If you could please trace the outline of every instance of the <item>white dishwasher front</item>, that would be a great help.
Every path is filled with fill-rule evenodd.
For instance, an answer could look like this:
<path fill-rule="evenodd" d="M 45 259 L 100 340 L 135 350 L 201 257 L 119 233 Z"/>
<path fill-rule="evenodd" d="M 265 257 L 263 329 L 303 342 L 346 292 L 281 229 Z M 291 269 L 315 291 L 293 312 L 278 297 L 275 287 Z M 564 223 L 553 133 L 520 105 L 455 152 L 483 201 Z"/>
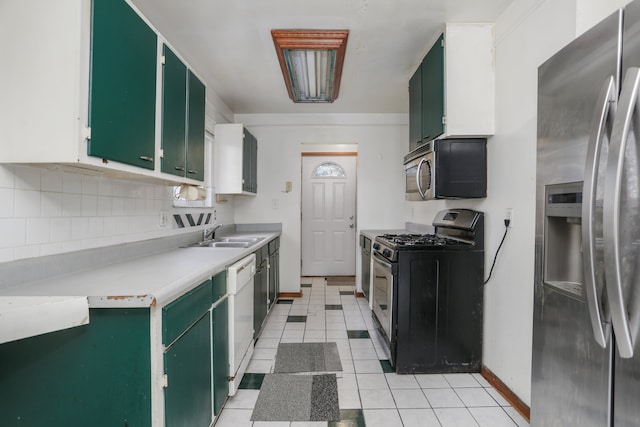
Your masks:
<path fill-rule="evenodd" d="M 254 279 L 256 268 L 255 255 L 251 254 L 232 265 L 228 269 L 229 317 L 229 361 L 230 367 L 229 396 L 234 396 L 253 353 L 254 343 L 253 337 L 254 311 Z"/>

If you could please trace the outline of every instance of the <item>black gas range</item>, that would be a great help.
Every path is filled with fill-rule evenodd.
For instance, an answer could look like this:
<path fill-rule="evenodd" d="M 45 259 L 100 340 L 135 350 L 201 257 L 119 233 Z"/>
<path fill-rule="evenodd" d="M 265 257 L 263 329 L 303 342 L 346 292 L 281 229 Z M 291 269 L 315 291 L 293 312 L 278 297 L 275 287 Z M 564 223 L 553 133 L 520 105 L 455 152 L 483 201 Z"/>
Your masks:
<path fill-rule="evenodd" d="M 450 209 L 438 212 L 432 223 L 435 229 L 434 234 L 387 234 L 376 237 L 372 253 L 374 274 L 372 299 L 373 315 L 379 330 L 390 348 L 392 365 L 398 373 L 479 372 L 481 367 L 484 258 L 484 216 L 482 212 L 464 209 Z"/>

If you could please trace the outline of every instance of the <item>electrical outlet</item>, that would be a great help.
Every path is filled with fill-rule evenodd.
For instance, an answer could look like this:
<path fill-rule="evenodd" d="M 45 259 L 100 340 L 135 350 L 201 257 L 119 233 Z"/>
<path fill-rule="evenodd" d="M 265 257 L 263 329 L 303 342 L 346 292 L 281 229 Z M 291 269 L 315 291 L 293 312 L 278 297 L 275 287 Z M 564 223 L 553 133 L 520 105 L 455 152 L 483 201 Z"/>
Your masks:
<path fill-rule="evenodd" d="M 159 226 L 162 227 L 167 227 L 169 224 L 169 216 L 168 211 L 162 210 L 161 210 L 159 214 Z"/>
<path fill-rule="evenodd" d="M 505 214 L 505 221 L 509 221 L 509 226 L 513 226 L 513 220 L 514 212 L 513 208 L 507 208 Z"/>

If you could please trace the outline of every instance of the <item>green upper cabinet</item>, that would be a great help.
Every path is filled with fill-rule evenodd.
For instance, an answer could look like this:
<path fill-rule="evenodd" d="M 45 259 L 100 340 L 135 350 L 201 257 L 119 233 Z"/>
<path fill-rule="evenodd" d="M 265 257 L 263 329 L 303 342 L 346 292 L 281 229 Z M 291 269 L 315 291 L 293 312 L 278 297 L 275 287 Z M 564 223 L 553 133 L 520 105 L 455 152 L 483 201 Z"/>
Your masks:
<path fill-rule="evenodd" d="M 495 60 L 493 34 L 493 24 L 455 24 L 445 24 L 445 32 L 440 34 L 409 81 L 409 147 L 411 151 L 421 144 L 437 138 L 449 137 L 453 138 L 484 137 L 492 135 L 495 131 Z"/>
<path fill-rule="evenodd" d="M 254 193 L 257 193 L 257 139 L 249 132 L 245 128 L 244 132 L 243 149 L 243 191 Z"/>
<path fill-rule="evenodd" d="M 215 135 L 216 141 L 214 145 L 216 165 L 214 169 L 217 194 L 233 194 L 256 195 L 257 191 L 257 157 L 258 145 L 257 138 L 250 133 L 241 123 L 231 123 L 227 124 L 217 124 L 215 128 Z"/>
<path fill-rule="evenodd" d="M 204 181 L 204 140 L 205 118 L 205 86 L 167 46 L 163 45 L 164 62 L 163 69 L 162 124 L 162 172 L 200 181 Z"/>
<path fill-rule="evenodd" d="M 205 117 L 205 101 L 206 99 L 205 86 L 191 71 L 188 71 L 188 110 L 187 153 L 187 172 L 186 177 L 200 181 L 204 181 L 204 161 Z"/>
<path fill-rule="evenodd" d="M 422 141 L 422 65 L 421 63 L 409 81 L 409 139 L 410 151 L 416 148 Z"/>
<path fill-rule="evenodd" d="M 155 145 L 157 38 L 155 33 L 133 9 L 123 0 L 93 0 L 92 23 L 89 122 L 91 133 L 88 145 L 88 155 L 154 170 Z"/>
<path fill-rule="evenodd" d="M 187 67 L 167 45 L 163 45 L 163 51 L 164 59 L 162 81 L 163 92 L 162 97 L 162 147 L 163 153 L 161 165 L 162 172 L 185 177 L 186 165 L 186 123 L 187 89 Z"/>
<path fill-rule="evenodd" d="M 444 35 L 441 35 L 422 61 L 421 68 L 422 112 L 422 142 L 427 142 L 443 134 L 444 130 Z"/>

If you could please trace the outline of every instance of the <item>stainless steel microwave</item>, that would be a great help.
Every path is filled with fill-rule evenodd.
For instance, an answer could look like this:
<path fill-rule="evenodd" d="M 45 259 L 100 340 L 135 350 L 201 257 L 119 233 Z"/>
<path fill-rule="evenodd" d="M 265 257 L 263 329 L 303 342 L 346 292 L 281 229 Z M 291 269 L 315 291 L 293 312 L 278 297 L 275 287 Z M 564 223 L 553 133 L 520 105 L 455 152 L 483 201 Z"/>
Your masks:
<path fill-rule="evenodd" d="M 471 138 L 469 139 L 445 139 L 433 140 L 420 146 L 405 156 L 406 194 L 406 200 L 417 201 L 435 199 L 479 198 L 486 197 L 487 156 L 486 147 L 486 138 Z"/>

